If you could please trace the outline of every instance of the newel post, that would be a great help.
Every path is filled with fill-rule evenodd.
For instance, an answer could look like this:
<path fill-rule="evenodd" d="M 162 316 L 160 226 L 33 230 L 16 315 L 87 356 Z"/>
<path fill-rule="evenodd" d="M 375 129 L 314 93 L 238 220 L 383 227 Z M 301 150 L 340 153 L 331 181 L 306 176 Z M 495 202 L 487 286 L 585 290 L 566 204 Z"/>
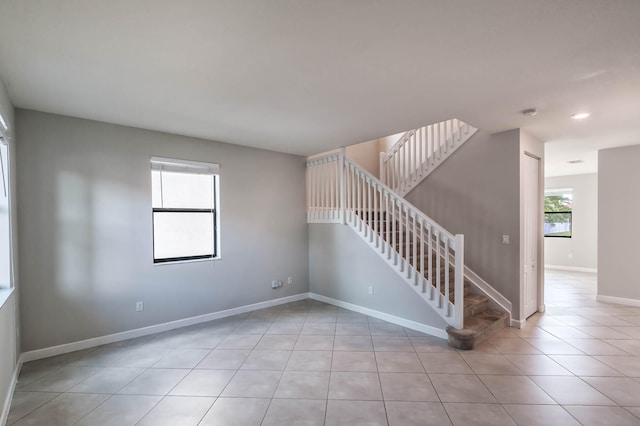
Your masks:
<path fill-rule="evenodd" d="M 454 320 L 455 324 L 454 327 L 461 330 L 464 326 L 464 235 L 460 234 L 455 234 L 455 279 L 454 283 L 455 293 L 455 316 Z"/>

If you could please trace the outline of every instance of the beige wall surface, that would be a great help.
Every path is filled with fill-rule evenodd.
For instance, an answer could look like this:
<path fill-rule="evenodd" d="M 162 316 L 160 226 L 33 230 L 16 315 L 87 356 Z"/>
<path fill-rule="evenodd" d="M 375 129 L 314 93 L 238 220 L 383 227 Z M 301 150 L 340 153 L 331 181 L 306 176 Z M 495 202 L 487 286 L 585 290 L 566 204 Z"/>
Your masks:
<path fill-rule="evenodd" d="M 514 318 L 519 318 L 520 236 L 519 129 L 492 135 L 479 131 L 425 180 L 406 196 L 409 201 L 454 234 L 465 234 L 465 264 L 498 291 L 512 303 Z M 510 245 L 502 244 L 502 235 L 510 235 Z"/>
<path fill-rule="evenodd" d="M 598 295 L 615 297 L 640 301 L 640 280 L 638 272 L 638 262 L 640 234 L 640 225 L 637 220 L 640 216 L 640 197 L 637 192 L 640 185 L 640 145 L 600 150 L 598 156 Z"/>
<path fill-rule="evenodd" d="M 597 269 L 598 233 L 598 174 L 582 174 L 578 175 L 557 176 L 545 178 L 545 190 L 562 189 L 571 188 L 573 196 L 572 219 L 572 238 L 554 238 L 550 237 L 544 238 L 545 256 L 545 265 L 578 268 Z"/>
<path fill-rule="evenodd" d="M 353 145 L 347 146 L 345 151 L 346 155 L 370 173 L 376 177 L 379 177 L 379 171 L 380 153 L 378 140 L 374 140 Z"/>
<path fill-rule="evenodd" d="M 302 157 L 26 110 L 17 110 L 18 150 L 18 202 L 19 212 L 21 291 L 20 298 L 23 350 L 28 351 L 200 315 L 308 291 L 308 240 L 305 207 L 305 161 Z M 150 160 L 152 156 L 220 163 L 221 260 L 159 265 L 152 264 L 152 232 Z M 295 283 L 272 290 L 271 279 L 286 280 L 291 275 Z M 135 312 L 136 301 L 144 301 L 144 312 Z"/>

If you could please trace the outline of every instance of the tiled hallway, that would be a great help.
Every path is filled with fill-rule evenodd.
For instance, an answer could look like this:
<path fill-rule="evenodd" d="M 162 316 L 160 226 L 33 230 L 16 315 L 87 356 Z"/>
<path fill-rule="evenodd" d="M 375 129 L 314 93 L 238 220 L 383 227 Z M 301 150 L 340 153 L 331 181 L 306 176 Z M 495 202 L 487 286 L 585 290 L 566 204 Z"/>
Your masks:
<path fill-rule="evenodd" d="M 7 423 L 11 425 L 240 425 L 359 425 L 546 425 L 640 425 L 640 309 L 595 302 L 595 274 L 546 271 L 547 314 L 533 316 L 523 330 L 508 328 L 478 350 L 462 353 L 449 348 L 444 340 L 430 337 L 388 323 L 311 300 L 281 306 L 174 331 L 25 364 Z"/>

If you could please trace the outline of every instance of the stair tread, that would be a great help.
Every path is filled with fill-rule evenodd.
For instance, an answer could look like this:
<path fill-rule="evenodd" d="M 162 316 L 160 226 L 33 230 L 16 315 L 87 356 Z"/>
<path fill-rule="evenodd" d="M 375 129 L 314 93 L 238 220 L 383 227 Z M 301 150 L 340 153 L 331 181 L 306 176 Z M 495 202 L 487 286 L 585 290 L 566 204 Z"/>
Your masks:
<path fill-rule="evenodd" d="M 449 345 L 455 348 L 466 350 L 471 350 L 478 344 L 492 335 L 497 331 L 505 327 L 508 314 L 495 310 L 489 309 L 484 311 L 477 313 L 469 318 L 465 318 L 464 329 L 457 329 L 450 326 L 446 330 L 449 336 Z"/>
<path fill-rule="evenodd" d="M 464 296 L 464 305 L 465 307 L 474 305 L 478 305 L 488 301 L 488 297 L 484 296 L 485 295 L 473 294 L 469 294 Z"/>

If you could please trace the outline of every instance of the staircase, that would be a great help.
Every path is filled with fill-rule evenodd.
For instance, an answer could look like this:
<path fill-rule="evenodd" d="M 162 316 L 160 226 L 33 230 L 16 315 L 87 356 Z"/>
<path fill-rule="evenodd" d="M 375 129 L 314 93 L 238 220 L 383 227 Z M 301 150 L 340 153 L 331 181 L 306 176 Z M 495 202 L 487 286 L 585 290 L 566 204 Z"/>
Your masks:
<path fill-rule="evenodd" d="M 477 129 L 458 119 L 452 119 L 405 132 L 388 152 L 380 154 L 380 180 L 401 196 L 405 196 L 477 132 Z"/>
<path fill-rule="evenodd" d="M 451 234 L 393 190 L 347 157 L 343 149 L 307 158 L 307 223 L 328 223 L 345 224 L 354 230 L 385 262 L 389 264 L 408 285 L 446 321 L 450 345 L 460 349 L 470 349 L 507 324 L 508 314 L 489 308 L 487 296 L 475 292 L 473 283 L 465 276 L 464 259 L 464 236 Z"/>
<path fill-rule="evenodd" d="M 456 349 L 470 350 L 507 325 L 508 313 L 489 308 L 489 298 L 485 295 L 472 292 L 471 282 L 465 276 L 463 287 L 463 321 L 464 327 L 460 329 L 450 326 L 447 329 L 449 344 Z M 403 257 L 408 259 L 410 265 L 415 265 L 420 262 L 432 262 L 431 271 L 435 271 L 435 278 L 429 278 L 428 273 L 425 279 L 436 282 L 436 288 L 440 288 L 440 293 L 444 297 L 447 288 L 454 289 L 455 270 L 451 264 L 447 268 L 443 260 L 438 266 L 434 256 L 430 260 L 427 255 L 421 260 L 419 250 L 413 251 L 411 246 L 407 247 L 401 242 L 407 240 L 407 230 L 401 235 L 397 232 L 395 250 Z M 449 302 L 455 302 L 455 290 L 449 290 Z M 386 223 L 383 215 L 379 229 L 384 233 Z M 410 229 L 408 239 L 412 240 Z"/>

